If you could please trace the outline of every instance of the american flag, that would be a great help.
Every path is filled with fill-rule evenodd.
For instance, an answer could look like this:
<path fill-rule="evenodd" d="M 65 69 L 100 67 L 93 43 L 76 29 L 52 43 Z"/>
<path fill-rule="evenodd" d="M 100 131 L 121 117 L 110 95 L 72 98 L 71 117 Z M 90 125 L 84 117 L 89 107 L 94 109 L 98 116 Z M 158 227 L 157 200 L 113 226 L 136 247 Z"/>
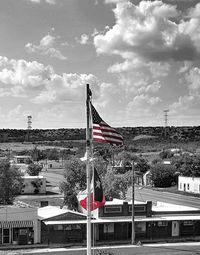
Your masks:
<path fill-rule="evenodd" d="M 93 140 L 99 142 L 103 142 L 108 143 L 112 145 L 123 145 L 123 138 L 115 129 L 111 127 L 105 122 L 102 119 L 92 104 L 91 105 L 92 118 L 93 126 L 92 125 L 93 133 Z"/>

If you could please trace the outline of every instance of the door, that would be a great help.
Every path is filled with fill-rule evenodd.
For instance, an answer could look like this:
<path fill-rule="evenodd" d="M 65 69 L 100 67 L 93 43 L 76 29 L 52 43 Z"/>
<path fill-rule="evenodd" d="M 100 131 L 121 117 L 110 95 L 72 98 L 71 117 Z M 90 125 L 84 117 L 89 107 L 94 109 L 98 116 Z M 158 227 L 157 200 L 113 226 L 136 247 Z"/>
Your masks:
<path fill-rule="evenodd" d="M 3 244 L 9 244 L 10 242 L 10 229 L 6 228 L 4 228 L 3 231 Z"/>
<path fill-rule="evenodd" d="M 186 191 L 186 184 L 184 182 L 184 191 Z"/>
<path fill-rule="evenodd" d="M 180 236 L 179 235 L 179 222 L 177 221 L 172 221 L 172 237 Z"/>

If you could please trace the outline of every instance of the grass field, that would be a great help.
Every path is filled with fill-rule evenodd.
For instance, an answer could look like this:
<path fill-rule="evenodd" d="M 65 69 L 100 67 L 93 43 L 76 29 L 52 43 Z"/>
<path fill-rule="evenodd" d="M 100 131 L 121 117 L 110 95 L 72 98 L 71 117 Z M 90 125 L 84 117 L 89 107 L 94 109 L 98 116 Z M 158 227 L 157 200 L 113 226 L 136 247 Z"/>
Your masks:
<path fill-rule="evenodd" d="M 58 149 L 66 149 L 66 148 L 59 146 L 42 145 L 38 145 L 33 143 L 0 143 L 0 149 L 3 150 L 12 151 L 16 151 L 18 152 L 28 150 L 26 151 L 33 150 L 37 145 L 37 149 L 41 150 L 52 149 L 56 147 Z"/>

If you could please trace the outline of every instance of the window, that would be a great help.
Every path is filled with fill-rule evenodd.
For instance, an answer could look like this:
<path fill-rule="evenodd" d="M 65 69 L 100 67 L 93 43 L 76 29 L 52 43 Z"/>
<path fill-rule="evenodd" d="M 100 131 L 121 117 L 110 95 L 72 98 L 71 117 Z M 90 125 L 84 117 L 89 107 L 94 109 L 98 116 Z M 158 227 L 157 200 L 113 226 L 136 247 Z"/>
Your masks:
<path fill-rule="evenodd" d="M 141 233 L 146 232 L 146 222 L 135 222 L 135 230 L 137 233 Z"/>
<path fill-rule="evenodd" d="M 189 226 L 193 225 L 193 221 L 191 220 L 187 220 L 189 221 L 183 221 L 183 225 L 185 226 Z"/>
<path fill-rule="evenodd" d="M 168 226 L 168 222 L 166 221 L 160 221 L 157 223 L 158 227 Z"/>
<path fill-rule="evenodd" d="M 114 223 L 110 223 L 108 224 L 104 224 L 104 230 L 103 228 L 104 233 L 114 233 Z"/>
<path fill-rule="evenodd" d="M 182 189 L 182 184 L 181 182 L 179 188 Z"/>
<path fill-rule="evenodd" d="M 187 188 L 189 191 L 190 187 L 190 184 L 187 184 Z"/>
<path fill-rule="evenodd" d="M 66 225 L 65 224 L 64 229 L 69 231 L 70 230 L 80 230 L 81 228 L 81 226 L 77 224 L 73 224 L 69 225 Z"/>
<path fill-rule="evenodd" d="M 121 213 L 122 211 L 122 207 L 120 206 L 114 206 L 110 207 L 106 206 L 108 207 L 104 207 L 104 213 Z"/>
<path fill-rule="evenodd" d="M 63 230 L 63 225 L 55 225 L 54 224 L 53 229 L 58 231 Z"/>
<path fill-rule="evenodd" d="M 67 225 L 63 227 L 65 228 L 64 229 L 69 231 L 70 229 L 71 231 L 71 225 Z"/>
<path fill-rule="evenodd" d="M 135 212 L 145 212 L 146 211 L 146 207 L 143 205 L 136 205 L 135 207 L 134 205 Z M 129 212 L 132 212 L 132 206 L 129 206 Z"/>
<path fill-rule="evenodd" d="M 71 225 L 71 228 L 75 230 L 75 229 L 78 230 L 76 229 L 80 230 L 81 229 L 80 225 L 76 224 L 72 224 L 74 225 Z"/>

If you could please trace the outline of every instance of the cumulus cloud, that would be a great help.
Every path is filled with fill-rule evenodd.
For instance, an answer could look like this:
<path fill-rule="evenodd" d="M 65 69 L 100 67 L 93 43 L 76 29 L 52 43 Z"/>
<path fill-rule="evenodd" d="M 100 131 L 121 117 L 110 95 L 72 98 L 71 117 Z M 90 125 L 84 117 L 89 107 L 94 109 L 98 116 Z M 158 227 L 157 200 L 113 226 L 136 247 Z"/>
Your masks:
<path fill-rule="evenodd" d="M 41 91 L 41 93 L 34 99 L 34 103 L 52 103 L 70 101 L 79 101 L 84 100 L 85 94 L 85 86 L 87 83 L 92 84 L 93 88 L 95 88 L 94 91 L 94 99 L 98 93 L 99 89 L 99 82 L 97 78 L 93 75 L 91 74 L 82 74 L 70 73 L 68 74 L 64 73 L 61 75 L 55 74 L 51 76 L 51 80 L 45 90 Z"/>
<path fill-rule="evenodd" d="M 187 83 L 190 95 L 191 94 L 195 94 L 196 96 L 197 92 L 200 96 L 200 69 L 196 67 L 192 68 L 191 68 L 188 73 L 185 74 L 185 76 Z"/>
<path fill-rule="evenodd" d="M 154 93 L 158 92 L 158 91 L 161 87 L 161 85 L 159 81 L 157 81 L 153 82 L 154 83 L 148 85 L 144 87 L 140 87 L 138 90 L 139 93 L 145 93 L 143 92 L 150 93 Z"/>
<path fill-rule="evenodd" d="M 187 113 L 187 115 L 195 116 L 197 114 L 199 115 L 198 111 L 200 107 L 200 69 L 197 67 L 188 66 L 188 64 L 186 64 L 187 68 L 184 68 L 183 72 L 180 74 L 184 74 L 182 81 L 185 83 L 187 90 L 185 94 L 186 95 L 179 96 L 177 101 L 173 103 L 169 106 L 171 112 L 175 114 L 179 113 L 183 115 Z"/>
<path fill-rule="evenodd" d="M 38 61 L 29 62 L 22 59 L 20 60 L 11 59 L 10 61 L 7 57 L 4 57 L 0 56 L 0 81 L 3 85 L 3 90 L 8 92 L 14 96 L 24 96 L 26 90 L 36 90 L 40 89 L 50 76 L 52 72 L 52 68 L 49 66 L 44 66 L 43 64 L 36 62 Z"/>
<path fill-rule="evenodd" d="M 37 53 L 42 55 L 46 55 L 53 58 L 57 58 L 61 60 L 65 60 L 67 59 L 59 50 L 55 48 L 56 40 L 55 36 L 47 35 L 43 37 L 40 42 L 39 45 L 35 45 L 31 43 L 30 42 L 25 45 L 25 47 L 28 53 Z"/>
<path fill-rule="evenodd" d="M 93 98 L 96 98 L 98 95 L 100 87 L 100 82 L 97 77 L 91 74 L 83 74 L 69 73 L 57 74 L 51 66 L 46 66 L 36 61 L 30 62 L 22 59 L 20 60 L 10 59 L 10 60 L 6 57 L 0 57 L 0 80 L 1 86 L 0 95 L 4 96 L 5 95 L 18 96 L 18 97 L 31 95 L 32 99 L 31 100 L 35 103 L 55 103 L 71 101 L 76 101 L 84 100 L 85 94 L 85 86 L 87 83 L 91 84 L 94 89 Z"/>
<path fill-rule="evenodd" d="M 89 39 L 89 36 L 86 34 L 82 34 L 80 38 L 76 38 L 76 41 L 81 44 L 83 45 L 88 43 Z"/>
<path fill-rule="evenodd" d="M 155 1 L 141 1 L 137 6 L 129 1 L 116 3 L 116 7 L 113 11 L 115 15 L 115 25 L 103 34 L 99 34 L 94 37 L 94 44 L 98 54 L 117 54 L 126 59 L 132 59 L 133 53 L 138 55 L 140 57 L 152 61 L 168 61 L 170 58 L 176 61 L 183 60 L 191 60 L 199 57 L 200 49 L 199 42 L 200 28 L 200 16 L 198 15 L 199 11 L 199 5 L 190 11 L 190 18 L 185 20 L 183 17 L 179 19 L 180 14 L 175 5 L 167 4 L 157 0 Z"/>

